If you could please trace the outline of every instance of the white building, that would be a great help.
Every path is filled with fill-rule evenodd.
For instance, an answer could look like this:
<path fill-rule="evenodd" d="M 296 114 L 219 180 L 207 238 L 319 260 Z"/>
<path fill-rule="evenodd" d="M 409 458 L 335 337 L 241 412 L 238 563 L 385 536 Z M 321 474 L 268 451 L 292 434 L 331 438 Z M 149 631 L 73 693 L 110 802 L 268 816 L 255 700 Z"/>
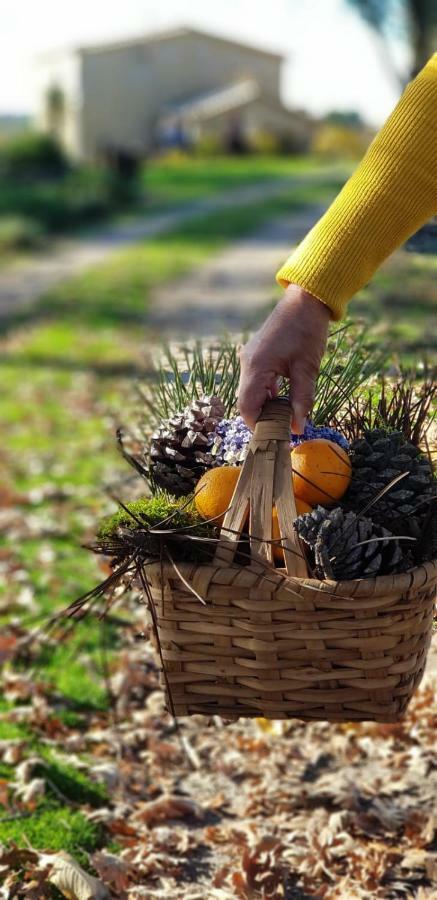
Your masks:
<path fill-rule="evenodd" d="M 309 139 L 310 123 L 304 113 L 284 108 L 280 96 L 281 56 L 189 28 L 117 43 L 79 48 L 46 55 L 38 64 L 36 73 L 38 94 L 37 127 L 55 133 L 72 156 L 78 159 L 93 159 L 108 147 L 145 153 L 161 142 L 182 134 L 191 141 L 210 136 L 251 142 L 257 135 L 269 134 L 291 150 L 304 150 Z"/>

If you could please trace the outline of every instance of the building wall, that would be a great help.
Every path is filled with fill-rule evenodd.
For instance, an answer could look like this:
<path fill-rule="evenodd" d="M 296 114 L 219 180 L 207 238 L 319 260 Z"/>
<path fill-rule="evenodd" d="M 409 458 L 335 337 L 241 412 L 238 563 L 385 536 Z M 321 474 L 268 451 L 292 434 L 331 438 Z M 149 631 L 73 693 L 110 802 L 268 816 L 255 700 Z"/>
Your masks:
<path fill-rule="evenodd" d="M 112 48 L 89 50 L 82 53 L 83 104 L 82 115 L 82 152 L 85 157 L 94 157 L 101 146 L 115 144 L 143 151 L 151 146 L 157 121 L 166 105 L 181 102 L 191 97 L 248 77 L 256 78 L 268 96 L 278 100 L 280 59 L 217 40 L 209 36 L 189 32 L 166 39 Z"/>
<path fill-rule="evenodd" d="M 69 53 L 61 52 L 45 56 L 39 62 L 35 72 L 36 107 L 35 124 L 38 129 L 44 132 L 51 132 L 53 125 L 49 118 L 47 99 L 49 91 L 54 88 L 61 90 L 64 98 L 64 110 L 55 133 L 68 152 L 74 157 L 80 157 L 82 153 L 82 141 L 81 126 L 82 104 L 81 62 L 79 55 L 73 52 Z"/>
<path fill-rule="evenodd" d="M 263 131 L 277 137 L 282 144 L 295 152 L 303 152 L 308 149 L 312 130 L 309 120 L 299 112 L 288 111 L 285 107 L 281 107 L 274 104 L 269 104 L 262 100 L 256 101 L 247 109 L 246 125 L 249 137 Z"/>
<path fill-rule="evenodd" d="M 238 109 L 209 118 L 205 121 L 193 123 L 187 122 L 185 129 L 187 136 L 195 143 L 213 139 L 213 147 L 216 141 L 218 146 L 225 144 L 233 123 L 237 122 L 241 131 L 249 146 L 257 147 L 263 134 L 270 136 L 277 141 L 277 146 L 295 152 L 303 152 L 308 149 L 312 131 L 311 123 L 305 116 L 298 112 L 289 111 L 284 107 L 260 99 L 252 102 Z"/>

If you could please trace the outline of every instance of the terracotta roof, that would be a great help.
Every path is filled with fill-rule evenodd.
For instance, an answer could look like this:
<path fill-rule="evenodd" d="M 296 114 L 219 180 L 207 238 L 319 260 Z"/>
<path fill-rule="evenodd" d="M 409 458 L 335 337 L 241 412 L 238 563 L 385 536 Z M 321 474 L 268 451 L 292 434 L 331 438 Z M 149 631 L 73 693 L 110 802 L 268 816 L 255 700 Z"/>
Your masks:
<path fill-rule="evenodd" d="M 203 31 L 195 28 L 187 27 L 182 27 L 160 32 L 146 34 L 136 38 L 85 46 L 81 46 L 75 49 L 82 54 L 89 54 L 110 51 L 132 47 L 152 44 L 191 34 L 197 36 L 249 50 L 259 54 L 279 60 L 283 58 L 283 54 L 263 49 L 225 36 Z"/>

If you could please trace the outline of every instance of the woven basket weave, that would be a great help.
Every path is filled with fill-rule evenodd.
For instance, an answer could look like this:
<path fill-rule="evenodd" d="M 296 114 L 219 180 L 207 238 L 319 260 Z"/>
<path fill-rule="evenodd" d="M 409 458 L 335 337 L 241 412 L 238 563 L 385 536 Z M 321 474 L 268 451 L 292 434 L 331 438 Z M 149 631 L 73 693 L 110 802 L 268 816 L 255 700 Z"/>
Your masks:
<path fill-rule="evenodd" d="M 308 578 L 301 550 L 290 524 L 297 517 L 292 489 L 289 441 L 289 406 L 278 401 L 268 401 L 256 428 L 231 504 L 224 521 L 216 554 L 212 564 L 155 564 L 147 566 L 146 575 L 155 612 L 163 661 L 168 708 L 176 715 L 220 715 L 225 718 L 255 717 L 340 721 L 361 720 L 396 721 L 401 717 L 422 677 L 431 636 L 437 577 L 437 560 L 417 567 L 404 574 L 344 582 L 322 582 Z M 284 537 L 285 571 L 272 567 L 271 506 L 276 505 L 281 533 Z M 234 563 L 239 535 L 245 524 L 250 504 L 251 561 L 247 566 Z"/>

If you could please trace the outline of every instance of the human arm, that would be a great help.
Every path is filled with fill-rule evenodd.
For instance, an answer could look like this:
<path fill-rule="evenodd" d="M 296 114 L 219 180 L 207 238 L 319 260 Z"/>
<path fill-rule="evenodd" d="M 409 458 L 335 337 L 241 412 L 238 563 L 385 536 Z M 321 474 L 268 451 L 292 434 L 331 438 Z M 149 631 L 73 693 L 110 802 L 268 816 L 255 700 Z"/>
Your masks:
<path fill-rule="evenodd" d="M 277 280 L 287 289 L 283 299 L 259 331 L 241 351 L 242 374 L 239 391 L 239 405 L 241 413 L 249 425 L 253 425 L 265 400 L 274 387 L 278 375 L 293 373 L 291 389 L 294 412 L 292 427 L 297 431 L 302 430 L 302 410 L 311 399 L 318 370 L 313 361 L 322 356 L 327 331 L 315 298 L 326 310 L 325 316 L 338 320 L 343 316 L 349 299 L 369 280 L 384 259 L 437 211 L 437 53 L 413 81 L 409 84 L 393 112 L 370 146 L 362 161 L 328 210 L 278 271 Z M 278 326 L 278 353 L 272 336 Z M 284 344 L 290 348 L 284 364 Z"/>

